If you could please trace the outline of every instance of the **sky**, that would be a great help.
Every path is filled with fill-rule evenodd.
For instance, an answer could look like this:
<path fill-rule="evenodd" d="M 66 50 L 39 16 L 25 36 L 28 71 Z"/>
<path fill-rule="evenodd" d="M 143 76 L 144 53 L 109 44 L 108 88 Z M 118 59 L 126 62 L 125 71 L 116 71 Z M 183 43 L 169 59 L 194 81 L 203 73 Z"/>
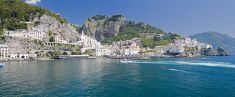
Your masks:
<path fill-rule="evenodd" d="M 70 22 L 74 24 L 82 25 L 82 24 L 87 18 L 98 14 L 101 15 L 106 15 L 110 16 L 118 14 L 121 14 L 125 16 L 127 20 L 139 21 L 143 21 L 146 23 L 153 25 L 162 29 L 168 32 L 175 32 L 181 35 L 186 36 L 198 33 L 210 31 L 214 31 L 227 34 L 231 36 L 235 37 L 235 0 L 26 0 L 34 5 L 43 7 L 51 10 L 58 13 L 64 17 Z"/>

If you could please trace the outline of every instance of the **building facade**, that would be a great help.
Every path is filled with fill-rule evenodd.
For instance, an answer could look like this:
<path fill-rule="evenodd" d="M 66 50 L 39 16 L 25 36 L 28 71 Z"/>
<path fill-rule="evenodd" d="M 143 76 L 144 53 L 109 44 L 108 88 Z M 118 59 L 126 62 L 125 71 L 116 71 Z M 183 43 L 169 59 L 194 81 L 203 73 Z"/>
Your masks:
<path fill-rule="evenodd" d="M 0 45 L 0 59 L 4 59 L 8 58 L 8 55 L 9 51 L 7 50 L 9 50 L 7 45 Z"/>

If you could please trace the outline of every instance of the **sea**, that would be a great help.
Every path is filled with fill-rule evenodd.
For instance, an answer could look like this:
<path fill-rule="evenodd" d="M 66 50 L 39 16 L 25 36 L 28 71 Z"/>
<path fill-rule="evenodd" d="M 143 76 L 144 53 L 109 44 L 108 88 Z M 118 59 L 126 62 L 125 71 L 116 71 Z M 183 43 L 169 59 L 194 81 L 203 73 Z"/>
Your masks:
<path fill-rule="evenodd" d="M 121 63 L 120 60 L 108 59 L 78 59 L 62 60 L 40 61 L 24 61 L 6 62 L 4 67 L 0 68 L 0 97 L 235 97 L 235 56 L 214 56 L 212 57 L 179 58 L 166 58 L 146 60 L 131 61 L 130 63 Z"/>

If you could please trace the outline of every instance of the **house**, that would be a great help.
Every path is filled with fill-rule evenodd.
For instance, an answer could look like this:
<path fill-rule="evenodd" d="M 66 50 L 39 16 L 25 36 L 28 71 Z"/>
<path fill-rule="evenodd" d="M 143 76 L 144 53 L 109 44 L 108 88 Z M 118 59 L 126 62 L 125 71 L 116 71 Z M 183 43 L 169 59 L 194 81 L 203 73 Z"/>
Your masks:
<path fill-rule="evenodd" d="M 67 44 L 69 42 L 65 40 L 60 36 L 58 35 L 56 36 L 55 37 L 55 43 L 60 43 Z"/>
<path fill-rule="evenodd" d="M 180 46 L 165 46 L 161 49 L 163 49 L 164 53 L 178 53 L 179 54 L 184 52 L 185 50 L 185 48 Z"/>
<path fill-rule="evenodd" d="M 96 50 L 96 56 L 110 56 L 112 53 L 112 51 L 110 47 L 108 46 L 100 46 L 102 47 L 97 47 Z"/>
<path fill-rule="evenodd" d="M 7 45 L 6 45 L 0 45 L 0 59 L 4 59 L 8 58 L 8 52 L 9 54 L 8 47 Z"/>
<path fill-rule="evenodd" d="M 97 41 L 97 40 L 86 35 L 85 36 L 82 30 L 82 33 L 80 37 L 80 39 L 77 43 L 77 45 L 81 45 L 82 49 L 81 47 L 81 52 L 83 53 L 87 50 L 94 50 L 98 47 L 101 46 L 101 43 Z"/>
<path fill-rule="evenodd" d="M 43 38 L 45 35 L 46 34 L 44 30 L 43 31 L 44 27 L 42 26 L 37 26 L 39 27 L 35 27 L 25 30 L 21 29 L 13 31 L 9 31 L 5 29 L 4 31 L 4 35 L 7 36 L 13 37 L 24 38 L 33 40 L 35 39 L 39 40 L 43 40 Z"/>
<path fill-rule="evenodd" d="M 124 54 L 128 56 L 137 55 L 139 54 L 140 48 L 137 44 L 136 42 L 133 42 L 129 47 L 125 49 Z"/>

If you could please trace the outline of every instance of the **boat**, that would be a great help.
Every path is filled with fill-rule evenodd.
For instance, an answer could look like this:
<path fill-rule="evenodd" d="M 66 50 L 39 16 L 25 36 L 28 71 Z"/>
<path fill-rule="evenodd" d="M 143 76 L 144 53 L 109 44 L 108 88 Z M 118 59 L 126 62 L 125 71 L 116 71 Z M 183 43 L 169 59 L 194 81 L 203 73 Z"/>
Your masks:
<path fill-rule="evenodd" d="M 149 57 L 152 58 L 170 58 L 174 56 L 169 55 L 153 55 Z"/>
<path fill-rule="evenodd" d="M 203 58 L 201 59 L 206 60 L 208 58 Z"/>
<path fill-rule="evenodd" d="M 0 64 L 0 68 L 5 66 L 5 64 L 1 63 Z"/>
<path fill-rule="evenodd" d="M 86 59 L 97 59 L 99 58 L 94 56 L 90 56 Z"/>
<path fill-rule="evenodd" d="M 133 63 L 133 61 L 131 60 L 124 59 L 119 61 L 122 63 Z"/>

